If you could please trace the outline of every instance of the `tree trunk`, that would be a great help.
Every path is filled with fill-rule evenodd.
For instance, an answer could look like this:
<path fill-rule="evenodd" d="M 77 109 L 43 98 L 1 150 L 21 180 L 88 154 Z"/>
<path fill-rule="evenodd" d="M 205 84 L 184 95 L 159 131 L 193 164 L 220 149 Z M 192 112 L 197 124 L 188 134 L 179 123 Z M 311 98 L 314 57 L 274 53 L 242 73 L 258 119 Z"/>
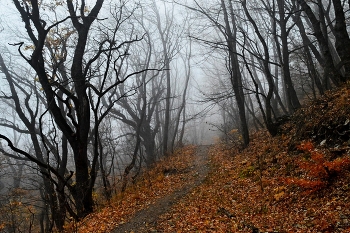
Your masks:
<path fill-rule="evenodd" d="M 226 6 L 224 0 L 221 0 L 221 5 L 223 12 L 224 16 L 226 33 L 227 33 L 226 37 L 226 41 L 229 51 L 228 50 L 230 62 L 230 78 L 233 90 L 235 94 L 235 98 L 238 109 L 240 121 L 240 131 L 242 135 L 244 147 L 248 146 L 249 142 L 249 132 L 248 127 L 245 110 L 245 102 L 244 97 L 242 77 L 239 68 L 239 64 L 238 60 L 236 44 L 237 44 L 236 39 L 236 32 L 237 28 L 235 22 L 235 16 L 231 13 L 231 18 L 232 26 L 230 23 L 228 14 Z M 232 3 L 230 1 L 230 11 L 233 11 Z M 234 31 L 232 33 L 231 26 Z"/>
<path fill-rule="evenodd" d="M 281 34 L 280 36 L 282 44 L 282 58 L 281 62 L 286 93 L 287 98 L 287 102 L 289 107 L 290 112 L 294 112 L 296 109 L 300 108 L 301 105 L 297 96 L 291 77 L 289 64 L 290 64 L 289 56 L 288 43 L 287 20 L 285 17 L 285 11 L 284 0 L 277 0 L 279 16 L 279 22 Z"/>
<path fill-rule="evenodd" d="M 305 47 L 304 51 L 305 51 L 307 62 L 308 70 L 312 80 L 315 82 L 317 88 L 320 94 L 323 95 L 325 90 L 320 79 L 317 74 L 317 73 L 311 53 L 312 52 L 316 59 L 320 64 L 324 64 L 324 60 L 322 56 L 314 45 L 310 40 L 306 34 L 305 28 L 301 20 L 300 12 L 299 12 L 292 16 L 293 20 L 297 27 L 298 27 L 301 38 L 302 38 L 303 44 Z"/>
<path fill-rule="evenodd" d="M 264 57 L 262 63 L 263 63 L 263 67 L 267 82 L 268 82 L 268 91 L 265 100 L 265 123 L 268 130 L 271 135 L 274 136 L 277 134 L 277 128 L 272 119 L 272 113 L 273 113 L 271 104 L 271 100 L 273 95 L 274 89 L 274 82 L 270 69 L 269 65 L 270 59 L 269 50 L 265 40 L 261 34 L 258 27 L 256 23 L 251 16 L 247 8 L 246 4 L 246 0 L 245 0 L 241 2 L 245 13 L 253 27 L 260 41 L 263 46 L 264 52 Z"/>
<path fill-rule="evenodd" d="M 305 13 L 308 17 L 313 26 L 313 28 L 314 34 L 318 42 L 322 52 L 324 59 L 324 64 L 322 64 L 324 68 L 324 75 L 327 79 L 328 75 L 332 80 L 334 84 L 334 85 L 339 86 L 344 80 L 339 71 L 335 67 L 334 63 L 328 44 L 328 37 L 325 37 L 324 33 L 319 20 L 317 18 L 310 7 L 308 5 L 305 0 L 297 0 L 297 1 L 300 5 Z M 324 81 L 323 85 L 326 85 L 326 89 L 329 86 Z"/>
<path fill-rule="evenodd" d="M 338 54 L 345 69 L 345 72 L 347 76 L 347 79 L 349 79 L 350 75 L 349 76 L 350 70 L 350 39 L 347 31 L 346 18 L 345 20 L 344 10 L 342 6 L 342 4 L 340 0 L 332 0 L 334 8 L 335 16 L 335 27 L 334 25 L 335 44 L 336 50 Z"/>

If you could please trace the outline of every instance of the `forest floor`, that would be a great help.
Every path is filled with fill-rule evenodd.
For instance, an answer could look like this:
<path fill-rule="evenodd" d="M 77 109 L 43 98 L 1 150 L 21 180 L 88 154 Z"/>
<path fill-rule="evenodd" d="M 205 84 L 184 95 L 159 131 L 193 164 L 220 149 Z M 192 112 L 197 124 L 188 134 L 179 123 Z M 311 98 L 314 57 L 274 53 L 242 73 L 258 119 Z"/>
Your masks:
<path fill-rule="evenodd" d="M 189 146 L 156 164 L 154 168 L 144 173 L 136 184 L 129 187 L 124 194 L 117 195 L 109 205 L 88 217 L 77 226 L 78 232 L 112 232 L 116 233 L 133 232 L 210 232 L 281 233 L 302 232 L 343 233 L 350 232 L 350 84 L 317 98 L 298 111 L 281 127 L 278 135 L 272 138 L 264 129 L 251 134 L 251 144 L 245 149 L 237 149 L 237 140 L 226 143 L 219 142 L 209 148 Z M 237 131 L 233 130 L 229 136 L 233 139 L 238 140 Z"/>
<path fill-rule="evenodd" d="M 99 210 L 85 218 L 84 220 L 76 224 L 73 223 L 66 226 L 66 232 L 92 233 L 113 232 L 117 233 L 128 232 L 156 232 L 158 217 L 170 211 L 171 207 L 205 180 L 209 170 L 208 150 L 210 146 L 187 146 L 174 152 L 174 154 L 167 157 L 158 162 L 151 168 L 143 171 L 134 184 L 130 184 L 124 193 L 120 193 L 114 196 L 110 202 L 103 205 Z"/>
<path fill-rule="evenodd" d="M 192 170 L 190 175 L 196 178 L 190 182 L 186 184 L 182 187 L 170 194 L 158 200 L 153 204 L 145 209 L 141 210 L 134 215 L 127 223 L 121 225 L 111 232 L 117 233 L 126 232 L 157 232 L 159 217 L 165 214 L 170 211 L 172 206 L 177 203 L 186 195 L 192 190 L 203 182 L 207 175 L 209 170 L 208 161 L 208 146 L 199 146 L 195 154 L 194 159 L 195 163 L 192 167 Z"/>

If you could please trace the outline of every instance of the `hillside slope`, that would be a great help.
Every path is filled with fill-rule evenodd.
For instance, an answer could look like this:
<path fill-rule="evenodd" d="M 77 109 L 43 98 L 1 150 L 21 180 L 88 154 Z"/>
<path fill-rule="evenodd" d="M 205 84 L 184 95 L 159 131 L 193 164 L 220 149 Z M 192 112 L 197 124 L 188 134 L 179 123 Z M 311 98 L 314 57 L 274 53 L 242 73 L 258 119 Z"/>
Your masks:
<path fill-rule="evenodd" d="M 349 157 L 350 117 L 350 90 L 348 85 L 343 88 L 330 92 L 299 110 L 287 124 L 283 125 L 279 135 L 273 138 L 265 132 L 254 133 L 250 146 L 243 151 L 236 150 L 233 145 L 217 144 L 210 151 L 212 168 L 206 182 L 180 201 L 172 211 L 164 215 L 158 223 L 158 232 L 350 232 L 350 161 Z"/>
<path fill-rule="evenodd" d="M 166 157 L 156 163 L 149 169 L 145 169 L 140 176 L 137 177 L 135 183 L 131 183 L 123 193 L 119 192 L 112 199 L 109 203 L 101 203 L 101 207 L 95 213 L 91 214 L 81 221 L 77 223 L 73 222 L 66 226 L 66 232 L 92 233 L 113 232 L 147 232 L 154 229 L 155 222 L 161 214 L 167 212 L 171 206 L 203 181 L 207 174 L 209 169 L 207 166 L 208 159 L 207 152 L 207 146 L 186 146 L 174 152 L 174 154 Z"/>
<path fill-rule="evenodd" d="M 173 156 L 157 164 L 143 175 L 135 185 L 129 187 L 126 193 L 116 196 L 108 206 L 89 216 L 77 226 L 67 226 L 67 232 L 75 228 L 79 232 L 126 232 L 160 232 L 279 232 L 350 232 L 350 139 L 350 86 L 344 86 L 343 88 L 330 92 L 301 109 L 292 116 L 289 122 L 282 126 L 278 136 L 272 138 L 265 130 L 254 133 L 249 147 L 241 152 L 236 146 L 219 143 L 209 149 L 209 172 L 205 179 L 202 175 L 198 178 L 197 172 L 201 165 L 196 164 L 195 147 L 186 147 Z M 150 223 L 136 219 L 142 214 L 152 216 Z M 187 190 L 178 197 L 175 190 Z M 176 195 L 171 204 L 165 202 Z"/>

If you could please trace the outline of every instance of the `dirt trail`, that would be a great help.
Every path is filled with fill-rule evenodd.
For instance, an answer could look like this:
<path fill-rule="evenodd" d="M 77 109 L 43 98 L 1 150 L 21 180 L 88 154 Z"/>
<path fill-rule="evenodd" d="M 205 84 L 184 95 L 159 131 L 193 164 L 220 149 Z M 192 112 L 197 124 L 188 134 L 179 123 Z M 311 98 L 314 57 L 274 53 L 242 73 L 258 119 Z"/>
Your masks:
<path fill-rule="evenodd" d="M 155 227 L 159 216 L 164 214 L 171 209 L 172 206 L 193 189 L 202 183 L 206 177 L 209 171 L 208 160 L 208 152 L 209 146 L 199 146 L 197 150 L 196 157 L 195 166 L 194 166 L 196 177 L 195 181 L 185 186 L 171 194 L 159 200 L 154 204 L 145 209 L 138 212 L 126 223 L 121 225 L 112 231 L 110 233 L 128 233 L 133 232 L 137 233 L 148 232 L 156 232 Z"/>

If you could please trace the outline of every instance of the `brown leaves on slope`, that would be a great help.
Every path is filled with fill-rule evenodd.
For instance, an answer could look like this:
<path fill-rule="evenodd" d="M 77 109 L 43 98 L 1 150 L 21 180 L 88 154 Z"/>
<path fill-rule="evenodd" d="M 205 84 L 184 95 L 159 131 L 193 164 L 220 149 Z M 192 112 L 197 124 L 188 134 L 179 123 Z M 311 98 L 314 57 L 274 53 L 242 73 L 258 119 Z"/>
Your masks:
<path fill-rule="evenodd" d="M 317 99 L 312 101 L 308 106 L 297 111 L 292 120 L 291 123 L 286 125 L 285 133 L 292 129 L 293 133 L 293 137 L 296 143 L 303 140 L 311 140 L 318 145 L 323 145 L 329 147 L 341 147 L 345 146 L 348 147 L 348 141 L 350 138 L 350 109 L 349 105 L 350 101 L 350 82 L 339 89 L 326 92 L 326 94 Z"/>
<path fill-rule="evenodd" d="M 294 185 L 289 185 L 280 178 L 289 177 L 304 177 L 308 175 L 296 164 L 296 158 L 303 158 L 304 152 L 293 153 L 288 152 L 289 137 L 283 136 L 272 138 L 263 131 L 253 135 L 251 146 L 242 152 L 223 149 L 223 145 L 217 145 L 210 150 L 212 169 L 205 183 L 197 188 L 185 198 L 169 213 L 163 216 L 159 224 L 158 231 L 163 232 L 290 232 L 350 232 L 350 190 L 349 186 L 350 178 L 349 170 L 344 171 L 332 184 L 312 194 L 306 195 L 303 189 Z"/>
<path fill-rule="evenodd" d="M 127 221 L 134 214 L 139 210 L 144 208 L 155 202 L 156 200 L 173 192 L 190 181 L 195 176 L 191 173 L 194 160 L 193 157 L 196 152 L 196 147 L 192 146 L 188 146 L 175 152 L 174 155 L 169 156 L 156 163 L 152 169 L 143 172 L 143 173 L 137 180 L 136 184 L 130 186 L 124 193 L 120 193 L 114 197 L 109 206 L 99 211 L 88 216 L 76 225 L 71 224 L 65 228 L 67 232 L 91 233 L 108 232 Z"/>
<path fill-rule="evenodd" d="M 350 98 L 350 87 L 344 87 L 333 93 L 328 93 L 312 105 L 300 110 L 288 124 L 284 125 L 280 135 L 272 138 L 265 132 L 259 132 L 251 136 L 252 140 L 249 147 L 243 151 L 238 151 L 222 144 L 215 145 L 210 151 L 211 161 L 211 171 L 203 184 L 196 188 L 184 198 L 168 213 L 162 216 L 158 223 L 158 231 L 163 232 L 291 232 L 350 232 L 350 169 L 343 169 L 343 165 L 349 155 L 350 121 L 350 109 L 348 105 Z M 116 198 L 117 202 L 107 209 L 86 219 L 84 223 L 90 223 L 85 228 L 81 225 L 81 232 L 103 232 L 98 230 L 102 228 L 110 229 L 129 218 L 131 214 L 149 204 L 159 196 L 174 190 L 174 186 L 183 184 L 183 180 L 174 177 L 174 181 L 167 181 L 167 175 L 178 175 L 171 167 L 161 166 L 150 175 L 148 180 L 144 179 L 139 188 L 130 189 L 122 196 Z M 303 180 L 312 180 L 309 174 L 314 174 L 312 161 L 323 159 L 318 165 L 326 167 L 342 168 L 339 175 L 325 185 L 311 193 L 306 193 L 302 186 L 286 182 L 287 178 Z M 311 148 L 319 150 L 323 157 L 316 156 L 312 157 L 309 153 L 296 149 L 304 141 L 313 141 L 317 148 Z M 93 230 L 91 222 L 98 226 Z M 188 166 L 184 165 L 181 169 L 186 170 Z"/>

